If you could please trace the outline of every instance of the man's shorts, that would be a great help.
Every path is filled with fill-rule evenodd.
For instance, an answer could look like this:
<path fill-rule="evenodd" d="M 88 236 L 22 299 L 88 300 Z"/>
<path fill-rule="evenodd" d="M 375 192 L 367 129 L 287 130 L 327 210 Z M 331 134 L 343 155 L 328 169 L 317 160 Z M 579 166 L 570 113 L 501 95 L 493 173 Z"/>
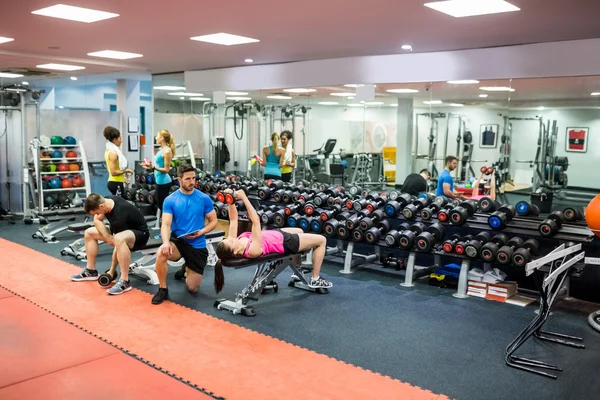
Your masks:
<path fill-rule="evenodd" d="M 176 246 L 180 254 L 185 259 L 185 263 L 188 268 L 193 271 L 203 276 L 205 267 L 207 263 L 208 255 L 208 250 L 205 248 L 199 249 L 195 248 L 188 243 L 184 240 L 172 237 L 170 241 Z"/>
<path fill-rule="evenodd" d="M 135 251 L 140 249 L 144 247 L 147 243 L 149 239 L 149 232 L 139 231 L 141 230 L 130 229 L 130 231 L 134 233 L 135 239 L 134 245 L 131 250 L 131 251 Z"/>

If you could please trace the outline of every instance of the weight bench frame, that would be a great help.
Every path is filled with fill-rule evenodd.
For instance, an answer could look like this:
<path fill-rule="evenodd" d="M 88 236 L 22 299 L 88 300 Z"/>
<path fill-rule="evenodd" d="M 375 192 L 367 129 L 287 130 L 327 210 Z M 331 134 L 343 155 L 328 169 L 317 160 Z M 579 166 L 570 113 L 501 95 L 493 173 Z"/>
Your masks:
<path fill-rule="evenodd" d="M 256 259 L 246 259 L 247 263 L 241 264 L 238 259 L 234 260 L 232 264 L 222 266 L 236 269 L 245 268 L 253 265 L 257 266 L 251 282 L 237 294 L 234 300 L 220 299 L 215 301 L 213 306 L 219 310 L 227 310 L 233 313 L 234 315 L 241 314 L 245 316 L 256 316 L 255 308 L 247 305 L 250 300 L 258 301 L 258 295 L 264 289 L 270 288 L 274 279 L 284 270 L 289 267 L 293 273 L 292 278 L 288 286 L 321 294 L 329 293 L 327 288 L 310 288 L 308 279 L 305 276 L 305 272 L 313 270 L 311 269 L 302 268 L 301 259 L 302 253 L 287 255 L 275 254 Z"/>
<path fill-rule="evenodd" d="M 62 232 L 67 231 L 70 224 L 77 219 L 78 216 L 87 215 L 83 210 L 75 209 L 77 210 L 64 210 L 70 212 L 61 214 L 57 210 L 57 215 L 52 215 L 52 217 L 57 217 L 60 219 L 52 221 L 48 220 L 47 224 L 38 228 L 36 232 L 32 236 L 33 239 L 40 239 L 47 243 L 59 243 L 55 236 Z M 84 223 L 89 221 L 89 217 L 85 217 Z"/>

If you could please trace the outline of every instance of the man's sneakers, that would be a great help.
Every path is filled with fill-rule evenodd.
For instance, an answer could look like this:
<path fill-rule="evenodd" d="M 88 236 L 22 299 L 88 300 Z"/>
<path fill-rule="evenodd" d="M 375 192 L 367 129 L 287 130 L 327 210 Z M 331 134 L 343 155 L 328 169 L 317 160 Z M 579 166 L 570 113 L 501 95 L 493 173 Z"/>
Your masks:
<path fill-rule="evenodd" d="M 107 290 L 107 293 L 111 295 L 117 295 L 122 294 L 132 289 L 132 287 L 129 282 L 122 279 L 120 279 L 113 287 Z"/>
<path fill-rule="evenodd" d="M 74 275 L 70 276 L 70 279 L 77 282 L 82 281 L 97 281 L 99 276 L 98 271 L 96 270 L 88 270 L 86 267 L 81 273 Z"/>
<path fill-rule="evenodd" d="M 159 288 L 157 293 L 152 299 L 152 304 L 156 305 L 160 304 L 166 300 L 169 300 L 168 288 Z"/>
<path fill-rule="evenodd" d="M 322 288 L 330 288 L 334 285 L 332 283 L 326 280 L 321 277 L 319 277 L 316 279 L 311 277 L 311 278 L 310 282 L 308 286 L 311 288 L 315 289 Z"/>
<path fill-rule="evenodd" d="M 177 280 L 185 280 L 186 276 L 186 265 L 184 264 L 174 275 L 174 279 Z"/>

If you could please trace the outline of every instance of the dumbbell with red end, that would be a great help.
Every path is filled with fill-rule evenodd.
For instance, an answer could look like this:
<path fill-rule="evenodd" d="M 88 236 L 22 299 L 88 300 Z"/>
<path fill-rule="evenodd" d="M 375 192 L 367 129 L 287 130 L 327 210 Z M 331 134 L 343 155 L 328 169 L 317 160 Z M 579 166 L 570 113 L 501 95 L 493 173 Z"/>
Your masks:
<path fill-rule="evenodd" d="M 231 188 L 231 190 L 221 191 L 223 192 L 218 192 L 216 196 L 217 200 L 217 201 L 221 201 L 226 203 L 228 204 L 232 204 L 238 201 L 236 197 L 234 192 L 230 191 L 233 190 L 240 190 L 244 191 L 245 194 L 248 195 L 248 191 L 245 187 L 237 186 L 236 186 Z M 222 201 L 221 199 L 221 195 L 223 199 Z"/>
<path fill-rule="evenodd" d="M 339 206 L 333 205 L 330 209 L 321 211 L 320 216 L 321 220 L 324 222 L 334 217 L 338 214 L 341 213 L 342 208 Z"/>
<path fill-rule="evenodd" d="M 533 205 L 525 201 L 520 201 L 515 205 L 516 213 L 519 216 L 538 216 L 540 212 L 539 207 L 535 205 Z"/>
<path fill-rule="evenodd" d="M 281 197 L 281 201 L 287 204 L 287 203 L 291 203 L 293 200 L 293 196 L 294 192 L 292 190 L 288 189 L 285 189 Z"/>
<path fill-rule="evenodd" d="M 284 207 L 284 211 L 288 216 L 297 212 L 304 212 L 305 201 L 300 200 L 295 203 L 295 204 Z"/>
<path fill-rule="evenodd" d="M 387 245 L 391 247 L 395 247 L 398 246 L 400 238 L 401 232 L 405 231 L 410 229 L 410 224 L 406 223 L 402 223 L 398 225 L 396 229 L 392 230 L 391 230 L 386 234 L 385 239 L 384 239 Z"/>
<path fill-rule="evenodd" d="M 463 200 L 459 205 L 455 207 L 448 213 L 449 221 L 454 225 L 462 225 L 466 222 L 468 218 L 472 217 L 476 211 L 478 206 L 477 202 L 473 200 Z"/>
<path fill-rule="evenodd" d="M 564 219 L 567 221 L 573 222 L 584 219 L 583 218 L 583 216 L 581 212 L 573 207 L 568 207 L 563 210 Z"/>
<path fill-rule="evenodd" d="M 522 247 L 524 243 L 520 237 L 513 237 L 505 245 L 500 248 L 496 254 L 496 261 L 499 263 L 504 265 L 512 263 L 512 257 L 516 249 Z"/>
<path fill-rule="evenodd" d="M 440 204 L 434 202 L 432 203 L 431 203 L 420 211 L 420 215 L 422 219 L 423 220 L 428 221 L 432 219 L 433 215 L 435 215 L 439 212 L 440 208 Z"/>
<path fill-rule="evenodd" d="M 451 204 L 446 204 L 448 205 L 443 206 L 438 212 L 436 216 L 439 222 L 449 222 L 449 212 L 455 207 Z"/>
<path fill-rule="evenodd" d="M 311 201 L 314 197 L 315 193 L 304 193 L 299 196 L 298 200 L 301 200 L 306 202 Z"/>
<path fill-rule="evenodd" d="M 415 239 L 415 243 L 416 247 L 419 251 L 425 252 L 429 252 L 435 244 L 440 242 L 443 238 L 445 232 L 445 228 L 439 223 L 434 223 L 427 227 L 425 231 L 421 232 Z"/>
<path fill-rule="evenodd" d="M 272 192 L 271 188 L 267 187 L 268 186 L 264 186 L 259 188 L 257 193 L 259 198 L 262 200 L 266 200 L 270 199 L 273 192 Z"/>
<path fill-rule="evenodd" d="M 492 167 L 483 166 L 480 168 L 480 172 L 486 175 L 490 175 L 494 172 L 494 168 Z"/>
<path fill-rule="evenodd" d="M 266 225 L 268 224 L 272 224 L 274 215 L 280 209 L 275 206 L 270 206 L 260 215 L 261 223 Z"/>
<path fill-rule="evenodd" d="M 321 211 L 324 211 L 320 208 L 318 208 L 311 202 L 309 202 L 305 204 L 304 208 L 304 212 L 305 214 L 310 216 L 314 214 L 315 213 L 319 213 L 319 215 Z"/>
<path fill-rule="evenodd" d="M 352 215 L 348 212 L 342 212 L 329 219 L 324 223 L 323 228 L 325 235 L 329 237 L 333 237 L 337 234 L 337 230 L 339 226 L 345 226 L 345 220 Z"/>
<path fill-rule="evenodd" d="M 500 233 L 492 237 L 488 242 L 484 244 L 480 250 L 480 258 L 486 262 L 493 262 L 499 249 L 503 246 L 508 242 L 508 236 L 502 233 Z"/>
<path fill-rule="evenodd" d="M 539 226 L 538 229 L 542 236 L 547 237 L 554 235 L 562 226 L 565 220 L 564 214 L 560 211 L 554 211 L 546 217 L 543 221 Z"/>
<path fill-rule="evenodd" d="M 357 226 L 359 222 L 362 217 L 357 214 L 351 214 L 345 221 L 344 225 L 350 230 L 353 230 L 355 226 L 356 224 Z"/>
<path fill-rule="evenodd" d="M 272 220 L 273 220 L 273 225 L 279 228 L 285 227 L 286 225 L 288 215 L 286 214 L 284 209 L 280 209 L 274 213 Z"/>
<path fill-rule="evenodd" d="M 459 234 L 453 234 L 450 239 L 447 240 L 443 242 L 442 247 L 443 251 L 446 253 L 450 253 L 454 252 L 454 248 L 457 243 L 461 240 L 461 238 Z"/>
<path fill-rule="evenodd" d="M 273 200 L 276 202 L 282 202 L 282 198 L 284 194 L 285 190 L 286 189 L 279 189 L 272 193 Z"/>
<path fill-rule="evenodd" d="M 491 213 L 497 210 L 500 206 L 500 204 L 496 201 L 488 197 L 482 197 L 478 202 L 478 208 L 481 212 L 486 213 Z"/>
<path fill-rule="evenodd" d="M 465 250 L 464 254 L 468 257 L 473 258 L 477 258 L 483 245 L 491 240 L 492 236 L 489 232 L 479 232 L 473 239 L 466 242 L 465 246 Z"/>
<path fill-rule="evenodd" d="M 524 242 L 522 246 L 516 250 L 512 256 L 512 261 L 513 265 L 519 267 L 523 267 L 532 260 L 533 256 L 537 255 L 539 251 L 539 242 L 534 239 L 529 239 Z"/>
<path fill-rule="evenodd" d="M 465 252 L 465 247 L 468 242 L 473 239 L 473 235 L 466 235 L 460 240 L 455 244 L 454 249 L 455 254 L 459 255 L 463 255 Z"/>
<path fill-rule="evenodd" d="M 428 199 L 421 198 L 417 198 L 416 200 L 406 206 L 402 211 L 403 216 L 407 219 L 413 219 L 417 217 L 422 209 L 429 205 Z"/>
<path fill-rule="evenodd" d="M 395 217 L 399 215 L 402 211 L 404 207 L 405 207 L 410 203 L 416 199 L 407 193 L 404 193 L 397 196 L 395 200 L 391 200 L 386 204 L 384 209 L 387 215 L 391 217 Z"/>
<path fill-rule="evenodd" d="M 514 217 L 516 213 L 515 205 L 506 204 L 501 206 L 498 210 L 491 214 L 488 218 L 488 225 L 494 229 L 500 230 L 506 228 L 506 224 L 511 221 Z"/>
<path fill-rule="evenodd" d="M 389 232 L 391 228 L 390 224 L 387 220 L 383 220 L 378 223 L 377 227 L 373 227 L 366 231 L 364 235 L 365 239 L 367 243 L 373 244 L 379 241 L 383 235 L 385 235 Z"/>
<path fill-rule="evenodd" d="M 368 195 L 367 198 L 368 202 L 366 206 L 365 207 L 366 209 L 372 212 L 382 207 L 384 207 L 388 199 L 384 196 L 376 195 L 378 196 Z"/>
<path fill-rule="evenodd" d="M 312 201 L 315 205 L 320 206 L 327 204 L 328 195 L 322 192 L 316 194 L 315 195 L 312 200 Z"/>
<path fill-rule="evenodd" d="M 377 225 L 380 221 L 382 221 L 385 216 L 385 214 L 383 210 L 379 209 L 372 212 L 370 216 L 362 218 L 360 222 L 359 223 L 359 227 L 365 232 Z"/>
<path fill-rule="evenodd" d="M 416 237 L 426 229 L 425 224 L 420 222 L 410 225 L 409 230 L 405 230 L 400 233 L 399 241 L 399 247 L 403 249 L 408 249 L 413 247 Z"/>
<path fill-rule="evenodd" d="M 280 180 L 274 180 L 270 179 L 265 182 L 265 184 L 266 186 L 274 190 L 274 191 L 285 188 L 284 187 L 284 182 Z"/>

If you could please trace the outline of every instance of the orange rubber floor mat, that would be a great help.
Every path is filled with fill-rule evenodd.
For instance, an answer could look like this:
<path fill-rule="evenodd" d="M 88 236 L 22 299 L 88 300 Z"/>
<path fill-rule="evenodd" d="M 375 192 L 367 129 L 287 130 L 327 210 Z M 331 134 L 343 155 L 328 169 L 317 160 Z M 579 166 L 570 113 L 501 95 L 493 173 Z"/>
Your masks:
<path fill-rule="evenodd" d="M 0 269 L 0 285 L 77 325 L 184 380 L 195 384 L 228 399 L 280 399 L 284 398 L 305 399 L 359 399 L 368 398 L 389 399 L 448 399 L 446 397 L 340 361 L 170 302 L 155 306 L 150 303 L 151 295 L 137 289 L 120 296 L 110 296 L 95 282 L 73 283 L 68 276 L 81 270 L 77 267 L 20 245 L 0 239 L 0 253 L 7 262 Z"/>
<path fill-rule="evenodd" d="M 120 399 L 157 399 L 172 398 L 194 400 L 212 399 L 193 388 L 158 371 L 79 329 L 29 302 L 6 291 L 1 291 L 0 296 L 0 370 L 0 399 L 6 400 L 53 399 L 67 400 Z"/>

